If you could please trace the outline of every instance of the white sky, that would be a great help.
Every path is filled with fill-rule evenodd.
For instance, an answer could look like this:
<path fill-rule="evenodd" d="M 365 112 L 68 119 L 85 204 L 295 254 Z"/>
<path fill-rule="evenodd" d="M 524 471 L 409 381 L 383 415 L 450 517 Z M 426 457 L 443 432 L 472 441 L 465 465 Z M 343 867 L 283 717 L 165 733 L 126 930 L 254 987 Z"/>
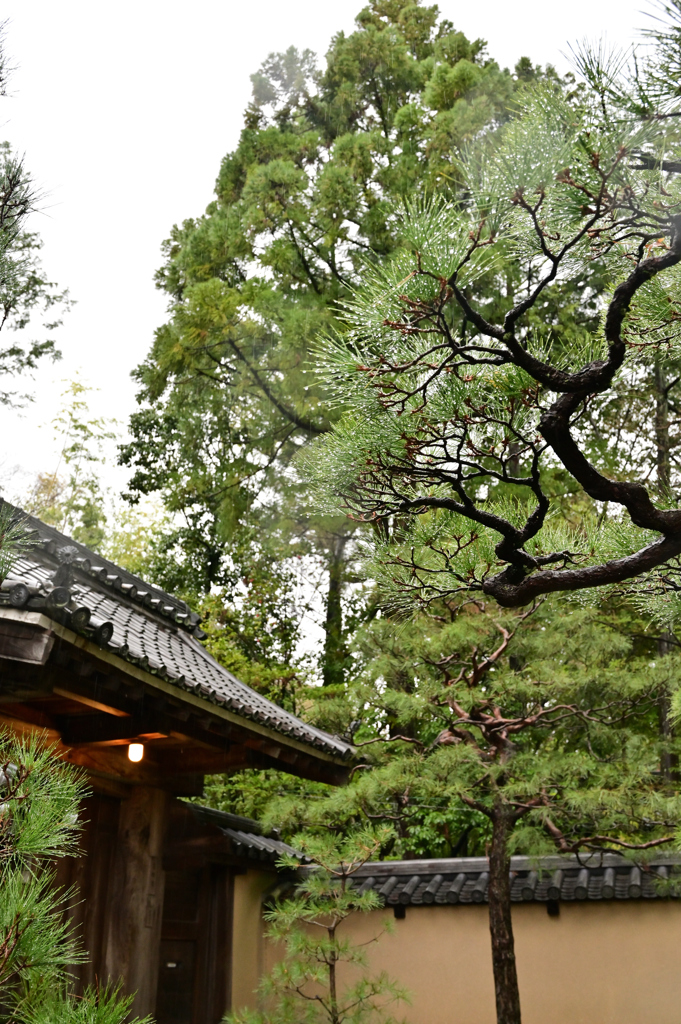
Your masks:
<path fill-rule="evenodd" d="M 153 273 L 160 263 L 160 245 L 174 222 L 201 213 L 210 200 L 221 157 L 236 145 L 250 91 L 250 76 L 270 52 L 296 45 L 323 54 L 336 30 L 350 31 L 363 0 L 287 0 L 192 0 L 120 0 L 115 4 L 84 0 L 4 0 L 0 17 L 9 19 L 7 50 L 16 67 L 9 99 L 0 100 L 0 133 L 21 153 L 46 198 L 31 227 L 44 237 L 43 263 L 52 280 L 69 289 L 77 303 L 61 333 L 62 362 L 41 368 L 32 386 L 37 400 L 24 414 L 0 409 L 0 476 L 16 464 L 27 473 L 55 470 L 56 461 L 49 430 L 37 428 L 51 419 L 59 404 L 60 382 L 80 371 L 82 378 L 100 390 L 92 405 L 97 414 L 118 417 L 122 426 L 135 404 L 130 372 L 143 358 L 164 315 L 164 298 L 153 286 Z M 488 0 L 476 4 L 441 0 L 441 13 L 471 37 L 487 38 L 490 54 L 503 66 L 512 66 L 521 55 L 566 69 L 565 52 L 570 41 L 605 36 L 612 45 L 627 45 L 649 20 L 650 0 L 505 0 Z"/>

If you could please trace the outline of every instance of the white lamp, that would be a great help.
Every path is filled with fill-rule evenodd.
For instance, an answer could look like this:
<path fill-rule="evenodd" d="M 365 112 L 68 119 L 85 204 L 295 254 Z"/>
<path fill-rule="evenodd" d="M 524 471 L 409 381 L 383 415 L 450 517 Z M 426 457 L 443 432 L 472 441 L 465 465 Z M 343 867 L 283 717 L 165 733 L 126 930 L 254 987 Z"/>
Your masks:
<path fill-rule="evenodd" d="M 128 757 L 130 761 L 135 762 L 141 761 L 144 755 L 144 745 L 140 743 L 130 743 L 128 747 Z"/>

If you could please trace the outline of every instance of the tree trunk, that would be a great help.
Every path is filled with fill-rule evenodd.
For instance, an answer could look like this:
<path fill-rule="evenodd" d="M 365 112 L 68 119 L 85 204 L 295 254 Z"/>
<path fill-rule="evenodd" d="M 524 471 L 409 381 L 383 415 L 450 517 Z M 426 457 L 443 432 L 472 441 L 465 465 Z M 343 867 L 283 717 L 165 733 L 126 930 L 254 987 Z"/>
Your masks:
<path fill-rule="evenodd" d="M 513 826 L 512 812 L 499 802 L 494 810 L 491 848 L 489 854 L 489 884 L 488 888 L 490 928 L 497 1017 L 497 1024 L 522 1024 L 511 915 L 510 857 L 507 848 L 507 841 Z"/>
<path fill-rule="evenodd" d="M 669 424 L 669 409 L 666 374 L 658 357 L 655 363 L 654 373 L 655 395 L 655 422 L 657 479 L 659 488 L 665 497 L 669 495 L 671 484 L 671 470 Z"/>
<path fill-rule="evenodd" d="M 328 962 L 329 984 L 329 996 L 330 1024 L 338 1024 L 339 1020 L 337 993 L 336 962 L 335 933 L 337 927 L 333 926 L 328 929 L 328 933 L 331 950 Z"/>
<path fill-rule="evenodd" d="M 342 588 L 345 566 L 344 554 L 347 541 L 347 536 L 334 537 L 330 546 L 329 579 L 326 604 L 325 629 L 325 639 L 322 676 L 324 686 L 342 684 L 344 680 L 346 655 L 343 631 Z"/>
<path fill-rule="evenodd" d="M 666 374 L 659 358 L 655 362 L 654 373 L 655 407 L 656 463 L 658 487 L 666 498 L 671 494 L 671 447 L 669 429 L 669 406 Z M 678 774 L 678 759 L 670 752 L 669 747 L 673 737 L 669 694 L 661 694 L 659 708 L 660 732 L 665 746 L 661 759 L 661 772 L 666 782 L 672 785 Z M 657 640 L 657 649 L 658 657 L 663 657 L 671 653 L 673 637 L 666 633 Z"/>

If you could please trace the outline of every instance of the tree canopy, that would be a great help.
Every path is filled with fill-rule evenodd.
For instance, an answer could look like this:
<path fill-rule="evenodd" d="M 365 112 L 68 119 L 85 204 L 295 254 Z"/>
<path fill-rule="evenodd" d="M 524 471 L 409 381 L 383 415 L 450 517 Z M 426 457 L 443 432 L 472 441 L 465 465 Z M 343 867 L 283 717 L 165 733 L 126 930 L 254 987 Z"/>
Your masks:
<path fill-rule="evenodd" d="M 602 457 L 601 412 L 627 372 L 639 378 L 647 355 L 675 358 L 681 231 L 679 184 L 656 163 L 669 137 L 663 120 L 610 114 L 605 93 L 591 88 L 571 103 L 552 83 L 540 83 L 526 93 L 519 116 L 507 124 L 497 145 L 472 148 L 460 164 L 465 184 L 458 203 L 434 199 L 411 201 L 404 208 L 404 243 L 387 264 L 366 267 L 362 291 L 346 304 L 346 329 L 328 338 L 323 351 L 327 382 L 348 412 L 316 446 L 316 475 L 330 481 L 331 507 L 343 508 L 357 521 L 421 520 L 402 552 L 386 556 L 395 590 L 424 597 L 474 591 L 508 606 L 525 605 L 542 593 L 605 586 L 653 572 L 681 553 L 681 519 L 670 494 L 637 478 L 621 461 L 618 473 Z M 598 292 L 604 275 L 608 284 L 598 328 L 564 332 L 545 308 L 546 293 L 564 288 L 576 275 Z M 506 314 L 498 318 L 475 290 L 481 275 L 494 274 L 502 291 L 509 259 L 527 271 L 512 282 Z M 559 468 L 587 499 L 576 526 L 560 513 L 555 469 Z M 642 457 L 620 407 L 620 442 Z"/>
<path fill-rule="evenodd" d="M 489 911 L 498 1024 L 521 1024 L 509 887 L 510 853 L 518 836 L 526 850 L 543 836 L 565 853 L 585 848 L 646 850 L 673 841 L 679 808 L 667 703 L 675 684 L 649 675 L 655 663 L 639 664 L 641 691 L 629 689 L 636 673 L 619 636 L 590 631 L 588 598 L 561 621 L 558 601 L 549 602 L 533 658 L 525 647 L 548 593 L 592 591 L 636 581 L 637 590 L 660 597 L 677 589 L 681 535 L 669 410 L 677 377 L 681 195 L 674 173 L 676 99 L 659 91 L 651 109 L 656 66 L 629 69 L 588 50 L 580 58 L 584 84 L 570 97 L 552 81 L 533 82 L 518 98 L 518 112 L 492 139 L 483 135 L 460 156 L 458 194 L 409 198 L 402 203 L 403 239 L 386 261 L 365 261 L 362 285 L 343 305 L 342 323 L 320 340 L 318 354 L 325 382 L 343 414 L 307 449 L 301 461 L 324 509 L 373 526 L 376 542 L 365 573 L 376 582 L 387 614 L 421 606 L 421 630 L 430 616 L 436 647 L 417 633 L 409 645 L 394 643 L 392 687 L 383 667 L 374 693 L 360 690 L 359 707 L 376 709 L 384 727 L 366 741 L 377 753 L 353 791 L 366 815 L 381 819 L 377 804 L 393 792 L 393 820 L 409 825 L 404 803 L 434 801 L 444 793 L 489 821 Z M 582 316 L 565 323 L 556 315 L 568 295 L 582 296 Z M 438 707 L 445 711 L 440 731 L 425 723 Z M 669 647 L 661 637 L 662 674 L 670 671 Z M 507 674 L 495 674 L 514 636 Z M 589 295 L 600 315 L 590 321 L 584 315 Z M 430 690 L 429 678 L 440 673 L 440 692 Z M 567 634 L 578 629 L 578 651 Z"/>
<path fill-rule="evenodd" d="M 461 146 L 505 121 L 517 88 L 540 73 L 525 59 L 511 75 L 488 57 L 482 40 L 470 41 L 431 6 L 397 0 L 375 0 L 358 14 L 356 32 L 335 35 L 321 70 L 310 51 L 272 54 L 253 78 L 253 96 L 237 148 L 224 158 L 216 184 L 216 197 L 203 215 L 175 227 L 165 246 L 165 263 L 156 281 L 169 297 L 168 320 L 158 331 L 150 354 L 137 371 L 142 407 L 132 418 L 133 442 L 123 449 L 122 461 L 133 469 L 130 496 L 159 493 L 170 511 L 181 515 L 181 525 L 167 537 L 167 583 L 200 593 L 212 586 L 232 586 L 266 544 L 277 560 L 296 554 L 306 557 L 326 576 L 324 679 L 337 683 L 347 664 L 341 602 L 356 527 L 344 517 L 312 511 L 292 460 L 302 443 L 328 431 L 338 413 L 326 387 L 316 382 L 311 351 L 318 334 L 336 324 L 338 302 L 347 299 L 361 278 L 365 259 L 380 263 L 396 248 L 403 230 L 396 202 L 427 189 L 451 195 L 459 182 L 458 155 Z"/>

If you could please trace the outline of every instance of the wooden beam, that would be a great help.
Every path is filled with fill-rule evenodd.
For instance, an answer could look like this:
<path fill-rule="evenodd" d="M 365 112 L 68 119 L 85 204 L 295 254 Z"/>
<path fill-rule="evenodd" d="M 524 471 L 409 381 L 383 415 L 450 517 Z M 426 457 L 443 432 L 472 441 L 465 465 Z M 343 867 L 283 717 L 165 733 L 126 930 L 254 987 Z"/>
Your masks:
<path fill-rule="evenodd" d="M 67 698 L 91 708 L 118 717 L 129 717 L 129 712 L 113 706 L 113 705 L 96 700 L 70 689 L 55 686 L 52 691 L 55 694 Z"/>
<path fill-rule="evenodd" d="M 55 635 L 48 629 L 37 629 L 32 625 L 19 621 L 12 621 L 0 620 L 0 658 L 36 665 L 44 665 L 47 661 L 55 641 Z"/>
<path fill-rule="evenodd" d="M 126 685 L 126 681 L 115 673 L 97 670 L 92 662 L 75 660 L 71 658 L 68 665 L 45 670 L 50 676 L 50 684 L 54 692 L 68 692 L 69 698 L 118 717 L 132 715 L 139 710 L 139 702 L 144 694 L 144 688 L 134 680 L 130 681 L 130 685 Z M 91 673 L 77 675 L 73 668 L 92 667 Z M 80 656 L 80 651 L 74 653 Z"/>

